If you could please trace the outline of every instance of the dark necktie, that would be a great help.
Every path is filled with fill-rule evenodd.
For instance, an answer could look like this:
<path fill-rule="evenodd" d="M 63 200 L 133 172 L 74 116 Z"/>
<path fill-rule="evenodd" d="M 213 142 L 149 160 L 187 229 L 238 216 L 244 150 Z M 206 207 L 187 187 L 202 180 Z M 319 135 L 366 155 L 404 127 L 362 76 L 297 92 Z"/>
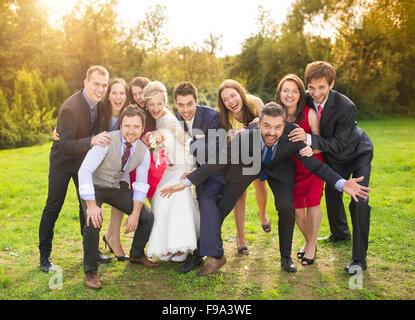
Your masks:
<path fill-rule="evenodd" d="M 97 106 L 95 106 L 95 107 L 91 109 L 91 122 L 93 126 L 97 117 Z"/>
<path fill-rule="evenodd" d="M 125 142 L 126 148 L 122 156 L 122 165 L 121 170 L 123 170 L 130 156 L 130 150 L 132 146 L 132 144 L 127 142 Z"/>
<path fill-rule="evenodd" d="M 265 147 L 267 148 L 265 156 L 263 163 L 264 166 L 268 166 L 272 159 L 273 152 L 272 151 L 272 147 Z M 262 172 L 259 177 L 260 181 L 265 181 L 267 177 L 267 174 L 264 172 Z"/>

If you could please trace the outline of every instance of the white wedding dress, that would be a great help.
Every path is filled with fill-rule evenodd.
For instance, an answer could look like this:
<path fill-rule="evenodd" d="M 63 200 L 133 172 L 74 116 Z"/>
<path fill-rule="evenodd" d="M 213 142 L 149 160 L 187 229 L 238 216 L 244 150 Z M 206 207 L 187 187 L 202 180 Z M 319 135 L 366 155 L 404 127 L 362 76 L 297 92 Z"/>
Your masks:
<path fill-rule="evenodd" d="M 182 175 L 187 172 L 192 172 L 196 167 L 194 158 L 185 147 L 185 142 L 189 138 L 178 121 L 169 110 L 165 115 L 156 120 L 156 130 L 161 133 L 165 138 L 164 144 L 166 149 L 167 162 L 174 165 L 167 167 L 160 181 L 153 197 L 151 205 L 154 216 L 154 222 L 151 234 L 148 242 L 147 255 L 153 257 L 157 257 L 166 256 L 168 252 L 173 254 L 177 252 L 191 252 L 197 248 L 197 241 L 199 237 L 200 223 L 199 206 L 197 201 L 190 188 L 184 190 L 173 194 L 170 198 L 161 197 L 160 190 L 172 185 L 179 183 Z"/>

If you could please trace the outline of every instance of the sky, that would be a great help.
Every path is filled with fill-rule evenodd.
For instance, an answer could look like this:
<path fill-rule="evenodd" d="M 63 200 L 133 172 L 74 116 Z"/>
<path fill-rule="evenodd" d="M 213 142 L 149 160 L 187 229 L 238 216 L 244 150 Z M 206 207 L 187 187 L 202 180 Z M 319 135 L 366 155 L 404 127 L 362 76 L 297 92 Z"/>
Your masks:
<path fill-rule="evenodd" d="M 262 5 L 264 9 L 271 11 L 271 16 L 277 24 L 283 23 L 291 5 L 295 0 L 120 0 L 117 9 L 120 23 L 126 26 L 135 26 L 139 20 L 144 20 L 145 12 L 151 5 L 159 4 L 165 6 L 168 19 L 165 30 L 167 38 L 176 46 L 196 44 L 200 46 L 210 33 L 217 35 L 222 35 L 221 45 L 223 50 L 217 56 L 234 55 L 240 53 L 241 47 L 244 40 L 257 31 L 256 23 L 258 12 L 258 6 Z M 62 14 L 69 13 L 76 0 L 40 0 L 47 6 L 51 21 L 57 21 Z"/>

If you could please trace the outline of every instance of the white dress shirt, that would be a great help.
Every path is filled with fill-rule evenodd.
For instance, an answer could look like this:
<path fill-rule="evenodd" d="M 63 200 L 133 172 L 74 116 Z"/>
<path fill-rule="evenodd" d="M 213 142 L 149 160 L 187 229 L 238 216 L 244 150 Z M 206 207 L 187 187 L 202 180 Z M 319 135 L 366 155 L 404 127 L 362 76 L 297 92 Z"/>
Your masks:
<path fill-rule="evenodd" d="M 97 145 L 89 150 L 78 172 L 79 180 L 79 189 L 80 197 L 84 200 L 95 200 L 95 193 L 92 174 L 97 169 L 104 159 L 109 150 L 109 146 L 102 147 Z M 147 149 L 143 159 L 140 165 L 136 169 L 136 181 L 133 185 L 134 192 L 133 193 L 133 200 L 144 202 L 150 185 L 147 182 L 148 176 L 148 172 L 150 165 L 150 154 Z M 137 140 L 132 145 L 129 158 L 122 171 L 125 171 L 136 148 Z M 125 151 L 125 140 L 123 136 L 121 139 L 122 140 L 120 152 L 120 159 Z M 121 180 L 130 183 L 130 178 L 128 173 L 125 173 Z"/>

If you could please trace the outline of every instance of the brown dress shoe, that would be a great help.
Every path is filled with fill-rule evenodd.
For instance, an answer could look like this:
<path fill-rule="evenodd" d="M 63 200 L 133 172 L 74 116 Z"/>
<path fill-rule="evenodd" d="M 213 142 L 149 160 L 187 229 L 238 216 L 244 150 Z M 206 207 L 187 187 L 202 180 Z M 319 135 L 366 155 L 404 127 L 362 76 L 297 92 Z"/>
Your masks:
<path fill-rule="evenodd" d="M 88 288 L 93 289 L 100 289 L 102 285 L 96 274 L 92 273 L 86 273 L 85 276 L 86 276 L 85 283 Z"/>
<path fill-rule="evenodd" d="M 213 257 L 210 257 L 209 260 L 203 269 L 198 274 L 199 277 L 205 276 L 209 274 L 213 274 L 217 272 L 222 266 L 226 264 L 226 260 L 225 256 L 223 256 L 219 259 L 217 259 Z"/>
<path fill-rule="evenodd" d="M 155 262 L 151 260 L 150 260 L 145 256 L 141 258 L 135 258 L 130 256 L 129 261 L 133 264 L 139 264 L 143 265 L 147 267 L 154 267 L 159 266 L 159 263 Z"/>

